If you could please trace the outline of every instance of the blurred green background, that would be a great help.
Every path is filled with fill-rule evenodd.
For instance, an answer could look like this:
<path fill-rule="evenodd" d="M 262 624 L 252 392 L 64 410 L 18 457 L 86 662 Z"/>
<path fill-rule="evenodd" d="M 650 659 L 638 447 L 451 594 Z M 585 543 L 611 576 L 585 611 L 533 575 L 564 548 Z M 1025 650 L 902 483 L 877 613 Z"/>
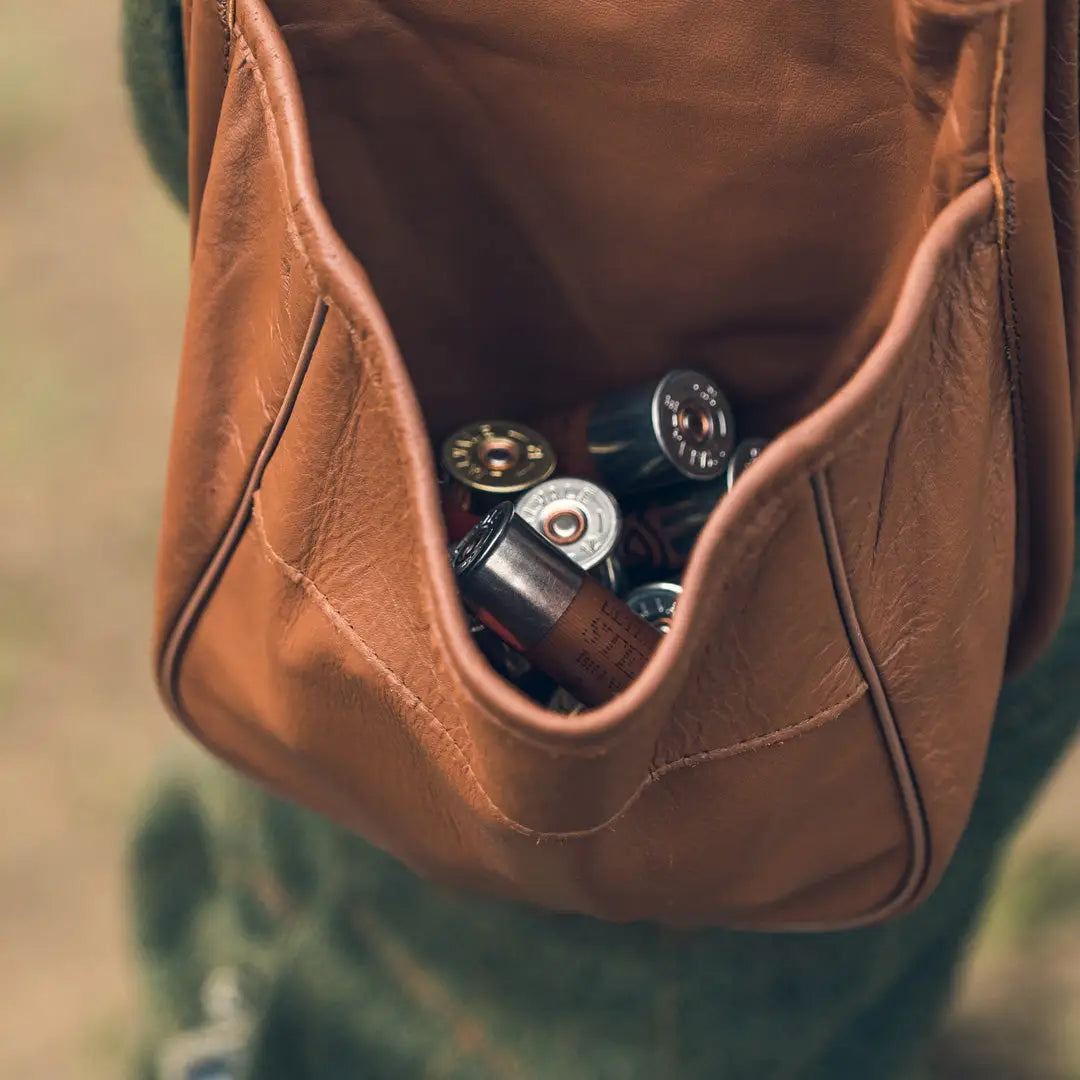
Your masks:
<path fill-rule="evenodd" d="M 134 983 L 125 914 L 123 858 L 135 807 L 163 754 L 186 753 L 156 698 L 150 675 L 149 636 L 154 547 L 186 288 L 187 222 L 149 172 L 133 134 L 122 86 L 118 45 L 119 0 L 54 0 L 48 5 L 0 0 L 0 554 L 0 1038 L 0 1076 L 7 1080 L 101 1080 L 122 1076 L 133 1035 Z M 1019 837 L 962 978 L 954 1011 L 935 1051 L 935 1071 L 940 1080 L 1077 1080 L 1080 1076 L 1080 748 L 1064 764 Z"/>

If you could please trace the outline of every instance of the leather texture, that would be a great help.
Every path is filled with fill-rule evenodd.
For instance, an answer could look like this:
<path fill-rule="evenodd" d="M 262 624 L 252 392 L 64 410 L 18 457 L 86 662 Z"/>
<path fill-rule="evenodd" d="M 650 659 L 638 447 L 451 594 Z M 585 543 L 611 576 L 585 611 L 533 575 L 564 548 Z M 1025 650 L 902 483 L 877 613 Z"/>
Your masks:
<path fill-rule="evenodd" d="M 157 621 L 161 690 L 180 720 L 215 752 L 276 789 L 364 834 L 421 872 L 450 884 L 610 919 L 808 929 L 861 925 L 906 911 L 938 881 L 968 818 L 1005 669 L 1035 657 L 1059 620 L 1071 566 L 1075 398 L 1075 186 L 1059 179 L 1076 154 L 1076 52 L 1060 5 L 943 0 L 768 6 L 745 0 L 638 5 L 522 0 L 238 0 L 234 7 L 192 0 L 187 13 L 194 206 L 192 284 L 161 543 Z M 745 429 L 775 438 L 709 520 L 691 556 L 674 625 L 641 676 L 609 705 L 571 718 L 545 712 L 498 678 L 472 644 L 447 562 L 432 443 L 461 423 L 495 413 L 532 421 L 688 364 L 706 368 L 729 393 Z"/>

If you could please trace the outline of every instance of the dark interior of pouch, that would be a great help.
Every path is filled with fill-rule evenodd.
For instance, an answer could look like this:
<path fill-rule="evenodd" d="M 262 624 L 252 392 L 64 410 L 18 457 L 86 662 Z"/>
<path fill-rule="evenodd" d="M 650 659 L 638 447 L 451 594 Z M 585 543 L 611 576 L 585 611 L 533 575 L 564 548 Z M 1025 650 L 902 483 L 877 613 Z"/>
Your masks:
<path fill-rule="evenodd" d="M 912 87 L 893 8 L 888 2 L 849 5 L 736 2 L 633 4 L 521 0 L 270 0 L 299 74 L 322 196 L 344 241 L 361 259 L 398 340 L 434 439 L 480 416 L 538 417 L 680 366 L 706 370 L 719 381 L 750 431 L 771 435 L 807 413 L 837 386 L 870 339 L 850 337 L 878 287 L 910 258 L 912 243 L 927 222 L 931 156 L 941 120 Z"/>

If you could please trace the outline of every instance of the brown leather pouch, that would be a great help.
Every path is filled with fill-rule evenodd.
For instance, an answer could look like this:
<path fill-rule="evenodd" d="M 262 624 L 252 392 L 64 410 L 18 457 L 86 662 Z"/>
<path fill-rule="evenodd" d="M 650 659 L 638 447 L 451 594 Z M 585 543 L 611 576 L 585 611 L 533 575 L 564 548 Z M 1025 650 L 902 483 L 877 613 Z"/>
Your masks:
<path fill-rule="evenodd" d="M 578 0 L 235 0 L 190 0 L 185 16 L 191 119 L 192 281 L 160 558 L 158 621 L 161 688 L 178 718 L 214 751 L 275 789 L 336 819 L 440 881 L 606 918 L 767 927 L 839 927 L 906 911 L 939 880 L 969 813 L 1003 674 L 1036 655 L 1060 618 L 1071 563 L 1075 385 L 1077 102 L 1073 5 L 946 0 L 880 2 L 579 4 Z M 711 516 L 692 554 L 674 627 L 643 674 L 611 704 L 573 718 L 546 712 L 497 677 L 471 643 L 447 560 L 431 444 L 458 424 L 492 414 L 531 420 L 685 365 L 709 370 L 770 448 Z"/>

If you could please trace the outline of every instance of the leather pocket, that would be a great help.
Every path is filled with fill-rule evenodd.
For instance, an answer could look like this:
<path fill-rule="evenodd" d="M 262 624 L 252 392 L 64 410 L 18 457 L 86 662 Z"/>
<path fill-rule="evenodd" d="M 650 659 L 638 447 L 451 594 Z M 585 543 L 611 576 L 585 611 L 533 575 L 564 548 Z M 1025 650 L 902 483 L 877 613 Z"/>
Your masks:
<path fill-rule="evenodd" d="M 409 373 L 363 272 L 319 200 L 300 91 L 282 36 L 261 3 L 240 3 L 221 122 L 203 199 L 176 434 L 172 469 L 163 544 L 161 603 L 162 689 L 173 708 L 198 738 L 248 772 L 370 837 L 425 873 L 454 884 L 609 918 L 782 927 L 852 925 L 906 909 L 937 880 L 959 836 L 975 793 L 1003 665 L 1012 592 L 1016 508 L 1011 403 L 1003 344 L 991 182 L 978 180 L 944 210 L 918 245 L 885 332 L 833 397 L 782 433 L 709 520 L 688 566 L 679 617 L 644 675 L 605 708 L 570 719 L 540 710 L 498 679 L 470 644 L 446 559 L 430 445 Z"/>

